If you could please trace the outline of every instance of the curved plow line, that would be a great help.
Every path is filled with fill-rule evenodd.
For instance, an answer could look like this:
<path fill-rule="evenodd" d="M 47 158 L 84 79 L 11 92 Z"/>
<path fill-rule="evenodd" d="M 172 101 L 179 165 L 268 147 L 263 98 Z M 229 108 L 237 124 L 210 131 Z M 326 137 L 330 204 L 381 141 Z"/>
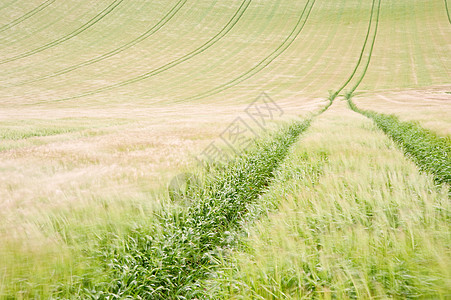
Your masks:
<path fill-rule="evenodd" d="M 305 25 L 308 19 L 316 0 L 308 0 L 298 21 L 295 27 L 288 37 L 284 41 L 281 45 L 268 56 L 250 70 L 236 78 L 222 85 L 203 93 L 186 99 L 180 100 L 177 102 L 185 101 L 196 100 L 220 93 L 221 92 L 235 86 L 240 83 L 252 77 L 258 73 L 274 61 L 278 57 L 287 50 L 290 45 L 294 42 L 301 32 Z M 311 2 L 310 7 L 306 15 L 307 8 Z M 302 21 L 305 15 L 304 21 Z"/>
<path fill-rule="evenodd" d="M 143 41 L 158 31 L 164 26 L 179 12 L 182 7 L 186 4 L 187 0 L 180 0 L 160 21 L 151 28 L 137 38 L 111 51 L 99 56 L 81 63 L 66 68 L 49 75 L 43 76 L 43 77 L 26 81 L 20 82 L 12 86 L 19 86 L 40 81 L 51 78 L 68 73 L 75 70 L 98 62 L 113 56 L 122 52 L 130 48 Z"/>
<path fill-rule="evenodd" d="M 46 1 L 40 5 L 22 16 L 11 22 L 7 24 L 0 27 L 0 32 L 2 32 L 22 22 L 31 17 L 37 13 L 41 11 L 57 0 L 48 0 Z"/>
<path fill-rule="evenodd" d="M 364 78 L 368 69 L 370 64 L 375 43 L 377 35 L 378 28 L 379 22 L 380 10 L 381 4 L 381 0 L 379 0 L 377 12 L 375 30 L 373 38 L 368 55 L 369 55 L 368 59 L 361 76 L 360 77 L 356 83 L 349 92 L 352 96 L 352 94 L 357 88 L 360 84 Z"/>
<path fill-rule="evenodd" d="M 19 55 L 0 61 L 0 64 L 4 64 L 10 62 L 30 56 L 43 51 L 57 45 L 62 43 L 74 37 L 83 32 L 94 25 L 114 10 L 118 6 L 125 0 L 115 0 L 106 8 L 86 23 L 74 31 L 67 35 L 54 41 L 42 46 L 35 49 Z"/>
<path fill-rule="evenodd" d="M 304 49 L 308 53 L 310 48 L 311 50 L 313 47 L 318 50 L 303 59 L 308 61 L 312 64 L 307 73 L 301 73 L 305 76 L 302 78 L 306 78 L 316 70 L 315 68 L 317 64 L 321 59 L 322 55 L 326 52 L 328 48 L 333 42 L 335 38 L 338 31 L 338 26 L 332 26 L 335 28 L 332 30 L 328 29 L 327 34 L 328 32 L 328 38 L 322 40 L 320 44 L 316 46 L 312 45 Z M 336 21 L 338 22 L 342 17 L 344 8 L 342 5 L 341 8 L 336 10 L 338 11 Z M 277 70 L 282 69 L 287 70 L 285 71 L 289 71 L 292 69 L 286 69 L 283 65 L 279 65 L 272 70 L 277 74 Z M 293 83 L 286 88 L 297 86 L 298 88 L 298 83 Z M 245 96 L 254 92 L 249 91 L 245 94 L 240 93 L 241 96 Z M 314 81 L 310 81 L 310 82 L 306 87 L 312 86 L 313 82 Z M 292 68 L 297 68 L 296 71 L 303 70 L 297 67 L 293 66 Z M 264 83 L 268 83 L 267 79 Z M 271 80 L 268 82 L 270 83 L 273 81 Z M 297 74 L 293 76 L 298 76 Z"/>
<path fill-rule="evenodd" d="M 368 43 L 368 41 L 371 31 L 373 19 L 374 11 L 376 0 L 373 0 L 372 5 L 368 28 L 367 32 L 361 52 L 359 58 L 355 67 L 352 73 L 345 83 L 331 96 L 331 100 L 334 100 L 338 95 L 349 83 L 352 80 L 356 73 L 363 59 L 364 54 Z M 377 20 L 378 22 L 380 5 L 380 0 L 379 1 L 379 6 L 377 14 Z M 374 34 L 373 39 L 372 45 L 374 45 L 376 34 Z M 366 70 L 362 77 L 362 79 L 366 72 Z M 371 48 L 371 52 L 372 52 L 372 46 Z M 370 63 L 368 62 L 367 66 Z M 370 54 L 371 57 L 371 53 Z"/>
<path fill-rule="evenodd" d="M 447 0 L 444 0 L 445 4 L 445 6 L 448 18 L 449 23 L 451 24 L 451 17 L 448 6 Z"/>
<path fill-rule="evenodd" d="M 151 77 L 161 73 L 174 67 L 180 64 L 205 51 L 216 43 L 232 30 L 232 29 L 239 21 L 250 4 L 252 0 L 244 0 L 234 15 L 229 21 L 222 29 L 221 31 L 208 41 L 198 48 L 180 58 L 173 61 L 149 72 L 128 80 L 111 85 L 78 95 L 56 100 L 42 101 L 37 103 L 58 102 L 70 100 L 80 98 L 87 96 L 96 94 L 113 89 L 131 84 Z"/>
<path fill-rule="evenodd" d="M 207 66 L 207 65 L 197 68 L 195 72 L 190 72 L 190 79 L 193 80 L 199 76 L 204 76 L 206 72 L 219 68 L 226 64 L 230 61 L 235 61 L 244 48 L 242 47 L 232 47 L 227 49 L 227 55 L 223 54 L 211 64 Z M 277 0 L 272 7 L 270 14 L 265 18 L 266 25 L 254 28 L 247 33 L 253 37 L 247 40 L 247 48 L 252 47 L 257 40 L 261 37 L 263 32 L 269 28 L 271 20 L 273 21 L 277 12 L 280 11 L 280 7 L 281 1 Z M 164 81 L 176 86 L 186 83 L 186 78 L 180 77 L 179 74 L 174 74 Z M 255 21 L 254 17 L 253 19 L 248 19 L 248 21 Z"/>
<path fill-rule="evenodd" d="M 33 30 L 18 30 L 18 33 L 20 33 L 20 36 L 15 38 L 11 35 L 7 35 L 0 38 L 0 44 L 4 50 L 15 45 L 23 45 L 23 43 L 27 44 L 27 39 L 35 37 L 37 34 L 44 33 L 45 36 L 45 31 L 53 26 L 58 26 L 58 22 L 66 20 L 66 16 L 60 13 L 53 17 L 54 12 L 60 8 L 65 4 L 63 3 L 55 4 L 53 7 L 45 12 L 45 16 L 52 16 L 50 20 L 29 28 Z M 83 7 L 84 1 L 80 1 L 72 6 L 73 10 Z M 6 55 L 0 59 L 5 59 Z M 7 74 L 15 73 L 11 71 Z M 36 19 L 32 21 L 40 21 Z"/>

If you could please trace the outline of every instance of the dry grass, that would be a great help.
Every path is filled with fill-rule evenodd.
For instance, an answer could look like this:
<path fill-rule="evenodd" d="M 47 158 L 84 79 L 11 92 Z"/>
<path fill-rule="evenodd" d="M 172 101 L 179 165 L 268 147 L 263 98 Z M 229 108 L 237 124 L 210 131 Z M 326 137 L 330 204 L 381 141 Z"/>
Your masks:
<path fill-rule="evenodd" d="M 449 93 L 451 89 L 450 85 L 443 86 L 431 87 L 427 88 L 389 91 L 373 92 L 365 93 L 354 97 L 354 100 L 358 107 L 388 114 L 394 114 L 398 116 L 403 120 L 414 121 L 418 121 L 424 127 L 436 132 L 441 135 L 451 136 L 451 96 Z"/>
<path fill-rule="evenodd" d="M 307 1 L 271 1 L 253 0 L 231 31 L 204 51 L 154 76 L 112 89 L 78 98 L 82 94 L 135 78 L 175 61 L 198 49 L 223 29 L 244 1 L 187 1 L 167 24 L 138 43 L 117 54 L 62 74 L 57 73 L 99 57 L 134 41 L 162 19 L 179 1 L 154 1 L 126 0 L 105 17 L 73 38 L 26 57 L 0 64 L 0 295 L 16 279 L 23 279 L 18 286 L 69 280 L 71 272 L 83 272 L 83 263 L 77 260 L 78 252 L 102 230 L 120 231 L 136 222 L 144 222 L 165 197 L 168 180 L 176 174 L 196 167 L 192 154 L 196 154 L 217 137 L 236 116 L 243 116 L 244 107 L 264 90 L 286 111 L 285 119 L 307 115 L 325 105 L 329 90 L 336 90 L 352 71 L 361 50 L 372 1 L 316 1 L 305 27 L 286 51 L 248 79 L 220 93 L 190 102 L 184 101 L 240 77 L 250 71 L 282 44 L 293 29 Z M 384 3 L 372 64 L 361 87 L 366 93 L 354 98 L 359 107 L 399 114 L 401 118 L 418 120 L 426 127 L 448 136 L 450 125 L 449 89 L 450 28 L 443 10 L 443 1 L 425 1 Z M 0 33 L 0 61 L 38 49 L 70 34 L 88 22 L 110 4 L 113 0 L 89 1 L 57 1 L 35 15 Z M 0 26 L 13 22 L 44 1 L 11 1 L 0 6 Z M 326 133 L 333 124 L 326 122 L 323 129 Z M 73 243 L 74 238 L 81 244 L 76 248 Z"/>
<path fill-rule="evenodd" d="M 92 110 L 53 109 L 4 111 L 2 133 L 13 127 L 16 136 L 2 143 L 3 149 L 0 153 L 0 191 L 1 207 L 0 214 L 1 266 L 2 288 L 12 287 L 10 280 L 24 279 L 36 285 L 42 282 L 71 280 L 68 275 L 81 269 L 76 253 L 81 249 L 89 247 L 96 235 L 105 230 L 118 232 L 135 223 L 144 222 L 150 218 L 154 209 L 167 199 L 166 187 L 173 175 L 197 166 L 193 156 L 198 154 L 225 129 L 227 125 L 239 116 L 252 124 L 244 112 L 245 105 L 228 106 L 216 105 L 179 105 L 137 109 L 120 107 Z M 286 111 L 286 118 L 298 118 L 294 111 L 307 115 L 323 104 L 299 107 L 282 101 L 279 105 Z M 51 128 L 60 129 L 74 128 L 74 132 L 56 133 Z M 36 131 L 41 132 L 43 136 L 20 138 Z"/>

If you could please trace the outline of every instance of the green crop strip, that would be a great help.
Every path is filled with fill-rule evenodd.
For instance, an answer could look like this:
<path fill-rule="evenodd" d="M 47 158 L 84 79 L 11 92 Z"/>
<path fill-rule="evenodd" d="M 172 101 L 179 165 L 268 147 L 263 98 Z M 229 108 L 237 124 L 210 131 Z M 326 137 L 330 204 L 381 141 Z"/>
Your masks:
<path fill-rule="evenodd" d="M 40 5 L 35 8 L 22 16 L 16 19 L 8 24 L 4 25 L 5 26 L 0 27 L 0 32 L 2 32 L 22 22 L 31 17 L 37 13 L 41 11 L 56 1 L 57 0 L 47 0 Z"/>
<path fill-rule="evenodd" d="M 403 122 L 393 115 L 388 115 L 360 109 L 353 103 L 351 99 L 348 99 L 348 103 L 353 110 L 364 115 L 373 120 L 380 129 L 397 143 L 408 157 L 412 158 L 420 169 L 433 175 L 437 184 L 446 184 L 450 186 L 449 193 L 451 196 L 451 139 L 447 137 L 442 137 L 438 136 L 432 132 L 423 128 L 419 124 L 412 122 Z"/>
<path fill-rule="evenodd" d="M 368 59 L 360 77 L 354 86 L 347 92 L 346 97 L 350 106 L 353 110 L 366 116 L 374 121 L 380 129 L 395 141 L 404 150 L 405 154 L 412 158 L 421 170 L 431 173 L 438 184 L 451 184 L 451 141 L 447 138 L 440 137 L 416 124 L 411 122 L 400 122 L 396 116 L 383 114 L 359 109 L 352 101 L 352 95 L 362 81 L 367 71 L 370 64 L 378 29 L 381 0 L 379 0 L 377 11 L 375 28 L 373 37 L 369 51 Z M 371 20 L 370 22 L 366 38 L 359 60 L 353 72 L 347 81 L 337 92 L 332 95 L 332 99 L 336 97 L 349 83 L 355 75 L 358 68 L 361 63 L 371 29 Z M 374 11 L 375 1 L 373 1 L 373 9 Z M 374 14 L 372 10 L 371 16 Z"/>
<path fill-rule="evenodd" d="M 113 298 L 137 297 L 153 299 L 182 299 L 199 297 L 204 291 L 200 282 L 213 274 L 225 252 L 237 243 L 241 224 L 244 220 L 248 209 L 267 188 L 274 176 L 275 171 L 286 156 L 291 146 L 308 127 L 311 121 L 297 122 L 270 135 L 266 138 L 257 141 L 252 149 L 244 153 L 221 168 L 214 169 L 214 174 L 206 179 L 203 187 L 191 185 L 186 196 L 192 204 L 184 209 L 164 210 L 160 213 L 153 225 L 146 228 L 141 227 L 134 230 L 125 238 L 105 238 L 97 256 L 103 266 L 101 282 L 91 283 L 86 279 L 72 288 L 72 292 L 82 297 L 103 298 Z"/>
<path fill-rule="evenodd" d="M 83 32 L 97 23 L 110 13 L 121 4 L 125 0 L 115 0 L 107 7 L 94 17 L 80 27 L 69 34 L 51 42 L 44 45 L 35 49 L 9 58 L 4 60 L 0 61 L 0 64 L 3 64 L 17 60 L 33 55 L 60 44 L 74 37 Z"/>
<path fill-rule="evenodd" d="M 202 53 L 208 49 L 215 44 L 225 36 L 232 30 L 242 17 L 249 6 L 252 0 L 244 0 L 238 9 L 233 16 L 223 28 L 213 37 L 203 44 L 203 45 L 187 54 L 173 61 L 158 68 L 136 77 L 114 84 L 101 88 L 73 96 L 61 99 L 42 102 L 58 102 L 70 100 L 80 98 L 87 96 L 96 94 L 116 88 L 128 85 L 151 77 L 161 73 L 178 65 Z"/>
<path fill-rule="evenodd" d="M 19 86 L 40 81 L 50 78 L 56 77 L 70 72 L 89 65 L 96 63 L 113 56 L 118 54 L 134 46 L 143 41 L 160 30 L 164 26 L 179 12 L 182 7 L 186 4 L 187 0 L 180 0 L 170 10 L 164 17 L 153 26 L 145 32 L 135 39 L 117 48 L 99 56 L 86 61 L 66 68 L 55 72 L 52 74 L 48 75 L 35 79 L 18 83 L 18 84 L 14 86 Z"/>

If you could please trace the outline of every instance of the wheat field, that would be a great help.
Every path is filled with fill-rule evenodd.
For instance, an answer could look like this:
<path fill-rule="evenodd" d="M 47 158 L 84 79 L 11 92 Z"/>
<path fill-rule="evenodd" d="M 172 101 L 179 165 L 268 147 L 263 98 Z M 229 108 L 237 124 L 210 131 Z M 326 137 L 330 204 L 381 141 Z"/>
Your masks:
<path fill-rule="evenodd" d="M 451 119 L 451 3 L 447 0 L 336 0 L 267 1 L 261 0 L 168 0 L 78 0 L 0 0 L 0 299 L 317 299 L 451 298 L 450 249 Z M 213 149 L 228 159 L 204 160 Z M 173 184 L 181 173 L 193 176 L 180 183 Z"/>

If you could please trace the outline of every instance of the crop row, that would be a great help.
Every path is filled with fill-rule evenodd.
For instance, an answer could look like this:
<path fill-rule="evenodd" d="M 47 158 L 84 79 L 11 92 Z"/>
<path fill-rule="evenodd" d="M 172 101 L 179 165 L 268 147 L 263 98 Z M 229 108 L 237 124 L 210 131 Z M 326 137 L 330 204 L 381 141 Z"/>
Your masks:
<path fill-rule="evenodd" d="M 381 130 L 382 130 L 400 146 L 408 157 L 412 158 L 421 170 L 431 173 L 438 184 L 446 184 L 451 186 L 451 139 L 448 137 L 441 137 L 432 132 L 421 127 L 418 123 L 412 122 L 403 122 L 393 115 L 388 115 L 360 109 L 349 99 L 349 105 L 353 110 L 362 114 L 373 120 Z"/>
<path fill-rule="evenodd" d="M 96 283 L 85 280 L 74 286 L 72 292 L 77 293 L 84 297 L 139 297 L 157 299 L 170 299 L 180 297 L 195 297 L 200 295 L 203 291 L 199 282 L 212 274 L 226 251 L 236 244 L 240 233 L 240 224 L 246 220 L 246 215 L 249 208 L 267 188 L 274 176 L 274 172 L 288 153 L 290 146 L 297 140 L 299 135 L 308 128 L 311 121 L 297 122 L 286 127 L 255 142 L 254 147 L 220 168 L 214 168 L 212 175 L 207 177 L 202 186 L 190 184 L 186 196 L 191 204 L 187 207 L 176 209 L 162 209 L 152 226 L 136 228 L 124 238 L 110 239 L 106 237 L 96 257 L 102 263 L 104 278 Z"/>

